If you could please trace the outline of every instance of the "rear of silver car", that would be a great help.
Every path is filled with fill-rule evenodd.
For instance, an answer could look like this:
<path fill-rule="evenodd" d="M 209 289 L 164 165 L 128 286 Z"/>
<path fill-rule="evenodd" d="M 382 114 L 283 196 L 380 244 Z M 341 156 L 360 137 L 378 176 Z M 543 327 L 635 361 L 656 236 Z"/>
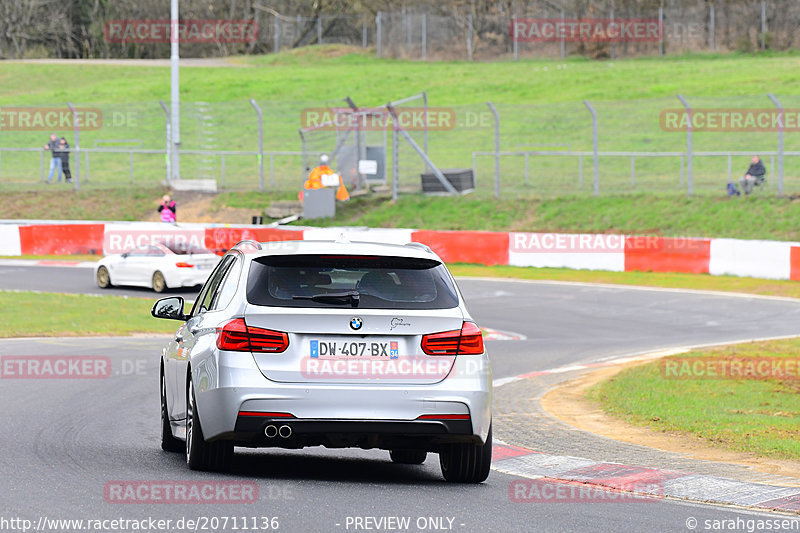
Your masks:
<path fill-rule="evenodd" d="M 488 476 L 491 453 L 491 375 L 481 333 L 468 314 L 450 273 L 433 253 L 418 247 L 341 243 L 291 243 L 272 253 L 238 249 L 232 252 L 242 264 L 236 295 L 227 307 L 189 318 L 187 326 L 207 333 L 206 338 L 195 337 L 187 359 L 187 406 L 195 409 L 203 437 L 210 447 L 227 448 L 234 446 L 300 448 L 308 446 L 379 448 L 390 450 L 394 462 L 421 463 L 428 452 L 439 453 L 445 478 L 453 481 L 480 482 Z M 229 451 L 208 454 L 221 459 L 196 462 L 200 468 L 224 468 Z M 172 429 L 179 429 L 175 419 L 187 413 L 172 409 Z M 180 393 L 166 396 L 178 400 Z"/>

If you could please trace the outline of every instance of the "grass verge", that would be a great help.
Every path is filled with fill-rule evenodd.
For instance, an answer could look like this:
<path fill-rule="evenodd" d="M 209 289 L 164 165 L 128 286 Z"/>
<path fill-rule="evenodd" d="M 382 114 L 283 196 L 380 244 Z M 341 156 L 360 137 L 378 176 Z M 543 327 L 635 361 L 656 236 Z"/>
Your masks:
<path fill-rule="evenodd" d="M 800 382 L 795 371 L 794 378 L 748 379 L 676 379 L 663 370 L 665 363 L 687 358 L 695 359 L 708 369 L 707 364 L 725 360 L 730 362 L 753 358 L 780 358 L 784 362 L 793 361 L 796 369 L 800 339 L 751 343 L 711 349 L 673 357 L 627 369 L 609 380 L 599 383 L 587 391 L 587 396 L 600 404 L 607 413 L 632 424 L 663 432 L 677 432 L 698 437 L 714 446 L 766 456 L 790 459 L 800 459 L 800 425 L 796 422 L 800 416 Z"/>
<path fill-rule="evenodd" d="M 127 335 L 137 333 L 172 333 L 179 327 L 177 322 L 155 319 L 149 314 L 154 300 L 114 296 L 100 297 L 88 295 L 0 291 L 0 323 L 4 324 L 0 332 L 0 337 L 70 336 L 107 335 Z"/>
<path fill-rule="evenodd" d="M 702 274 L 665 273 L 647 272 L 620 272 L 577 270 L 562 268 L 543 268 L 500 266 L 488 266 L 469 264 L 453 264 L 447 266 L 455 276 L 493 277 L 498 278 L 616 284 L 625 285 L 744 293 L 769 296 L 800 298 L 800 284 L 794 281 L 782 280 L 770 280 L 729 276 L 714 276 Z"/>
<path fill-rule="evenodd" d="M 335 218 L 296 222 L 321 226 L 351 225 L 375 227 L 405 227 L 425 229 L 465 230 L 655 234 L 674 236 L 787 240 L 800 240 L 800 198 L 788 197 L 779 198 L 766 196 L 729 199 L 725 197 L 697 196 L 689 199 L 685 195 L 661 196 L 638 194 L 593 198 L 574 196 L 550 198 L 509 198 L 499 199 L 476 195 L 450 198 L 415 195 L 401 196 L 396 203 L 384 198 L 356 198 L 338 208 Z"/>
<path fill-rule="evenodd" d="M 0 198 L 0 211 L 3 219 L 54 220 L 104 220 L 127 221 L 143 220 L 156 211 L 160 199 L 166 190 L 162 187 L 129 187 L 99 190 L 83 189 L 76 191 L 70 187 L 52 185 L 45 189 L 37 191 L 4 191 Z"/>

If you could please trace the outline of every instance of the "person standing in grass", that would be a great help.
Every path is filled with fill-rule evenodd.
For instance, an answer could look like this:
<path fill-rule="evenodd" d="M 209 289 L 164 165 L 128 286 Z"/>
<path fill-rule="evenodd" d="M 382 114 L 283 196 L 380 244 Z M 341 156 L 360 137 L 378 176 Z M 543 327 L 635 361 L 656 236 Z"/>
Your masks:
<path fill-rule="evenodd" d="M 54 171 L 58 170 L 58 182 L 61 183 L 62 171 L 62 160 L 59 154 L 59 142 L 58 137 L 55 133 L 50 135 L 50 140 L 44 147 L 45 150 L 51 151 L 51 160 L 48 179 L 45 183 L 49 184 L 52 182 Z"/>
<path fill-rule="evenodd" d="M 158 209 L 161 215 L 161 221 L 168 223 L 176 223 L 176 203 L 169 195 L 165 194 L 162 198 L 161 202 Z"/>
<path fill-rule="evenodd" d="M 69 165 L 70 147 L 65 137 L 61 137 L 59 144 L 59 157 L 60 155 L 62 169 L 65 177 L 65 182 L 69 184 L 72 182 L 71 173 Z"/>

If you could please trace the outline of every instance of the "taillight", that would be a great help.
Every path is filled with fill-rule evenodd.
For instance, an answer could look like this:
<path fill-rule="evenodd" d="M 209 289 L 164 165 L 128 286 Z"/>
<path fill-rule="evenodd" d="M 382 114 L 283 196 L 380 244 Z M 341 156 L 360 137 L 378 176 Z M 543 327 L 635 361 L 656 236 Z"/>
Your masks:
<path fill-rule="evenodd" d="M 186 262 L 177 262 L 176 265 L 176 267 L 181 268 L 190 268 L 194 267 L 194 265 Z"/>
<path fill-rule="evenodd" d="M 288 347 L 289 341 L 286 333 L 246 325 L 244 319 L 240 318 L 231 320 L 222 326 L 217 328 L 217 347 L 222 350 L 233 351 L 244 351 L 278 353 L 285 351 Z"/>
<path fill-rule="evenodd" d="M 484 352 L 483 342 L 483 338 L 480 330 L 474 322 L 463 322 L 461 330 L 453 330 L 439 333 L 423 335 L 421 346 L 424 352 L 429 355 L 469 355 L 480 354 Z"/>

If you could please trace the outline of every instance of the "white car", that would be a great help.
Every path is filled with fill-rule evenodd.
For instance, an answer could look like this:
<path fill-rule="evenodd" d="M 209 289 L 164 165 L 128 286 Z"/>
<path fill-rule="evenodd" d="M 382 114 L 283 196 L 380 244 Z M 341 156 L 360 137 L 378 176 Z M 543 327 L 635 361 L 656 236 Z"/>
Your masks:
<path fill-rule="evenodd" d="M 160 293 L 169 288 L 191 287 L 203 284 L 220 260 L 219 256 L 205 249 L 185 248 L 154 243 L 119 254 L 108 255 L 98 262 L 95 268 L 95 277 L 99 288 L 107 288 L 113 286 L 135 286 L 151 288 L 156 292 Z"/>

